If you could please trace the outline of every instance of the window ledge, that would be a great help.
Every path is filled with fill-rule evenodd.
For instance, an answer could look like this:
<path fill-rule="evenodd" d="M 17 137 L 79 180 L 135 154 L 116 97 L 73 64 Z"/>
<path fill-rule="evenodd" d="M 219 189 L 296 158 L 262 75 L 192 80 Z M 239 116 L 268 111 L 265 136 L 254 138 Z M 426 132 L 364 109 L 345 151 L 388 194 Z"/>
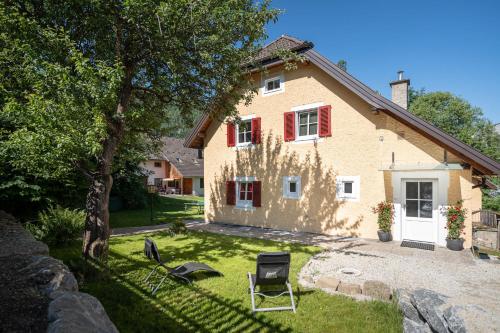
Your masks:
<path fill-rule="evenodd" d="M 238 144 L 235 146 L 231 148 L 235 151 L 242 149 L 253 149 L 255 146 L 255 144 L 251 143 L 246 143 L 244 144 Z"/>
<path fill-rule="evenodd" d="M 298 196 L 292 196 L 284 195 L 283 198 L 286 199 L 298 200 L 301 198 Z"/>
<path fill-rule="evenodd" d="M 237 205 L 239 204 L 235 205 L 234 209 L 245 211 L 255 211 L 256 208 L 252 206 L 244 205 Z"/>
<path fill-rule="evenodd" d="M 313 137 L 308 137 L 295 139 L 295 140 L 291 142 L 294 144 L 300 144 L 313 143 L 317 142 L 319 143 L 324 141 L 324 138 L 315 136 Z"/>
<path fill-rule="evenodd" d="M 340 200 L 346 201 L 359 202 L 359 198 L 353 197 L 349 197 L 338 196 L 336 197 L 339 201 Z"/>
<path fill-rule="evenodd" d="M 281 89 L 277 89 L 269 91 L 263 91 L 263 96 L 270 96 L 276 94 L 278 94 L 284 92 L 284 88 L 279 88 Z"/>

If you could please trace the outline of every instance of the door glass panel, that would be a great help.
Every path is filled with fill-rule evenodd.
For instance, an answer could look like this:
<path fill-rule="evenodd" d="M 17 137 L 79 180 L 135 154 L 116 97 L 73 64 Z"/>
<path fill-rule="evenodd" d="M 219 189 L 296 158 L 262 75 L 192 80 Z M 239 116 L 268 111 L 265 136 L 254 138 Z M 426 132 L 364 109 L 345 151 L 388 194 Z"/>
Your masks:
<path fill-rule="evenodd" d="M 418 200 L 406 200 L 406 216 L 409 217 L 418 217 Z"/>
<path fill-rule="evenodd" d="M 418 182 L 407 182 L 406 185 L 406 198 L 409 199 L 418 199 Z"/>
<path fill-rule="evenodd" d="M 432 182 L 421 182 L 420 185 L 420 199 L 423 199 L 432 200 Z"/>
<path fill-rule="evenodd" d="M 425 218 L 432 218 L 432 201 L 424 200 L 420 200 L 420 217 Z"/>

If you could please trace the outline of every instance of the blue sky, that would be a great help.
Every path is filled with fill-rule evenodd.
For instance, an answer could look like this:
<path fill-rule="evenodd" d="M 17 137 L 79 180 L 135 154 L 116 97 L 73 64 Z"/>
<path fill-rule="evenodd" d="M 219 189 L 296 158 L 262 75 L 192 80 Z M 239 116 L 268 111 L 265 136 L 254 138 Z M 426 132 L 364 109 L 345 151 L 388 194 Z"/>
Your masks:
<path fill-rule="evenodd" d="M 273 7 L 284 10 L 277 23 L 268 25 L 269 41 L 285 33 L 315 43 L 315 49 L 334 62 L 343 59 L 347 61 L 348 71 L 363 82 L 386 96 L 390 96 L 389 82 L 395 79 L 397 70 L 403 69 L 414 88 L 424 88 L 428 91 L 449 91 L 466 99 L 473 105 L 481 108 L 487 118 L 496 123 L 500 123 L 500 0 L 485 1 L 461 0 L 410 1 L 380 0 L 369 1 L 353 0 L 335 1 L 317 0 L 299 1 L 273 0 Z"/>

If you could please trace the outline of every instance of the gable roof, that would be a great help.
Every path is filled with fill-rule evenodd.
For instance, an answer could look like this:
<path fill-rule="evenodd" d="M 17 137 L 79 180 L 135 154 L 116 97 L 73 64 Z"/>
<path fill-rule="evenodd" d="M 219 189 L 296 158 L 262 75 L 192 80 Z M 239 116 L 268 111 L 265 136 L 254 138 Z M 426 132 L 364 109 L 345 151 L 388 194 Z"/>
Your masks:
<path fill-rule="evenodd" d="M 151 160 L 165 160 L 169 162 L 185 177 L 192 177 L 194 176 L 203 177 L 204 173 L 203 160 L 198 158 L 198 153 L 197 149 L 188 148 L 183 145 L 184 140 L 170 137 L 166 137 L 161 140 L 161 149 L 159 153 L 150 157 Z"/>
<path fill-rule="evenodd" d="M 413 114 L 379 94 L 364 84 L 320 54 L 312 49 L 312 43 L 301 41 L 289 36 L 282 36 L 277 40 L 269 44 L 265 47 L 277 47 L 281 45 L 288 47 L 303 45 L 295 51 L 300 52 L 307 60 L 311 62 L 366 102 L 375 110 L 383 112 L 410 127 L 439 145 L 444 147 L 465 161 L 484 174 L 500 174 L 500 163 L 482 153 Z M 185 140 L 185 146 L 190 147 L 199 147 L 203 140 L 200 136 L 208 127 L 212 121 L 208 114 L 204 114 L 198 121 L 192 131 Z M 283 61 L 278 58 L 263 58 L 267 68 L 281 64 Z M 263 51 L 260 54 L 272 54 L 269 50 Z M 289 39 L 295 42 L 288 42 Z"/>

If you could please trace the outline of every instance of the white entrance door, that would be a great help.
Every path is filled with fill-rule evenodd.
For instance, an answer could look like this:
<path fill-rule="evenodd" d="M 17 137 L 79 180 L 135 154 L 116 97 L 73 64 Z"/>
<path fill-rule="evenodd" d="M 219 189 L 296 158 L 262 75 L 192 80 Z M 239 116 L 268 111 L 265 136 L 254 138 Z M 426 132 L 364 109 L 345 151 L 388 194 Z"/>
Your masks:
<path fill-rule="evenodd" d="M 402 209 L 402 239 L 426 242 L 436 242 L 437 232 L 437 218 L 438 214 L 437 199 L 437 180 L 427 180 L 419 179 L 417 180 L 403 180 L 403 185 L 402 192 L 403 196 Z"/>

